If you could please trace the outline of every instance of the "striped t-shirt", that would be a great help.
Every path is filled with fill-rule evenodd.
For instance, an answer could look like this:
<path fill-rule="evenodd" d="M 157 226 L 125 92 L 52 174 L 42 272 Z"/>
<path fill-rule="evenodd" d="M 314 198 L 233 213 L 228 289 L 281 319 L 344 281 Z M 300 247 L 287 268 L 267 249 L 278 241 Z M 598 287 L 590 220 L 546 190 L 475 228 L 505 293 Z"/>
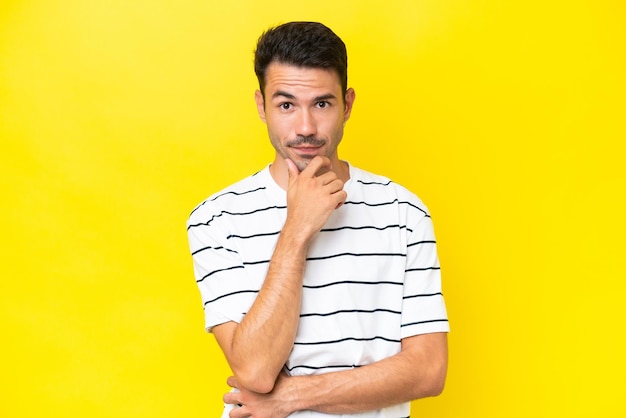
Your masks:
<path fill-rule="evenodd" d="M 350 166 L 350 178 L 343 187 L 347 194 L 346 202 L 331 215 L 310 246 L 303 281 L 302 307 L 297 335 L 285 369 L 291 375 L 317 374 L 354 368 L 392 356 L 400 351 L 402 338 L 424 333 L 447 332 L 449 328 L 441 286 L 440 269 L 432 223 L 426 207 L 413 193 L 386 178 Z M 252 305 L 264 280 L 277 239 L 286 218 L 286 192 L 276 184 L 267 168 L 211 196 L 191 213 L 187 226 L 196 279 L 204 306 L 206 328 L 210 331 L 216 325 L 230 321 L 240 322 Z M 409 403 L 362 415 L 366 417 L 405 417 L 409 415 Z M 298 415 L 317 415 L 309 410 Z"/>

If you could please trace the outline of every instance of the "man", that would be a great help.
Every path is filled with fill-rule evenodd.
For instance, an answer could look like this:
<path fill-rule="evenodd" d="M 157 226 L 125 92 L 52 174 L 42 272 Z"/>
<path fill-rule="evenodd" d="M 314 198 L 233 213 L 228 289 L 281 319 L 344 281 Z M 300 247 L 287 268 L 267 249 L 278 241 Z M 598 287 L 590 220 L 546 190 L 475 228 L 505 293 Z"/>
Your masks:
<path fill-rule="evenodd" d="M 337 149 L 355 100 L 355 91 L 347 86 L 347 57 L 344 42 L 323 24 L 308 22 L 292 22 L 270 29 L 260 37 L 255 54 L 255 68 L 260 88 L 254 96 L 260 117 L 266 124 L 271 142 L 277 153 L 270 166 L 214 195 L 193 210 L 187 225 L 197 282 L 204 302 L 206 328 L 213 333 L 235 375 L 227 380 L 233 390 L 225 395 L 226 413 L 232 418 L 249 416 L 272 417 L 359 414 L 363 417 L 409 417 L 410 400 L 437 395 L 443 390 L 447 366 L 447 342 L 448 322 L 442 294 L 437 253 L 430 215 L 421 201 L 406 189 L 385 178 L 365 172 L 339 159 Z"/>

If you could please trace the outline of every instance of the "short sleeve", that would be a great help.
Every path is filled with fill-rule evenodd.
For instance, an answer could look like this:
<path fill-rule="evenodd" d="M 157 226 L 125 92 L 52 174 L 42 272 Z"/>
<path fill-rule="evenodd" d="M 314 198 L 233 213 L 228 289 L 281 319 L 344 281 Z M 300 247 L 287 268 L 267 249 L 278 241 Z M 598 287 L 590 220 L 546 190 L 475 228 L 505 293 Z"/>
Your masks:
<path fill-rule="evenodd" d="M 420 334 L 438 332 L 449 332 L 449 326 L 445 304 L 442 291 L 441 272 L 437 251 L 437 247 L 432 220 L 424 210 L 414 211 L 412 218 L 417 221 L 407 223 L 407 258 L 405 274 L 402 314 L 401 337 L 403 338 Z"/>
<path fill-rule="evenodd" d="M 254 289 L 242 289 L 241 286 L 246 273 L 244 265 L 235 248 L 231 248 L 226 232 L 216 216 L 209 213 L 202 216 L 191 216 L 187 225 L 188 240 L 193 261 L 194 274 L 201 296 L 204 309 L 205 323 L 206 330 L 210 332 L 215 325 L 231 321 L 240 322 L 258 292 Z"/>

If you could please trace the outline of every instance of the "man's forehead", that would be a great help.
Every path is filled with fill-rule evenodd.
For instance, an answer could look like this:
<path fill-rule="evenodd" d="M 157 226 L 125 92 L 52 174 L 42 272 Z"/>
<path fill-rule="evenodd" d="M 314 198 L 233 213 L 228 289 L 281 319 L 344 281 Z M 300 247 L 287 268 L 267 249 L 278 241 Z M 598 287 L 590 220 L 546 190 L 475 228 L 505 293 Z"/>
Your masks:
<path fill-rule="evenodd" d="M 278 63 L 272 63 L 268 68 L 266 73 L 265 80 L 266 93 L 272 96 L 278 93 L 287 93 L 295 96 L 298 92 L 302 93 L 316 91 L 318 95 L 322 94 L 327 95 L 329 94 L 336 95 L 341 91 L 341 85 L 336 71 L 330 69 L 313 67 L 302 67 L 293 65 Z"/>

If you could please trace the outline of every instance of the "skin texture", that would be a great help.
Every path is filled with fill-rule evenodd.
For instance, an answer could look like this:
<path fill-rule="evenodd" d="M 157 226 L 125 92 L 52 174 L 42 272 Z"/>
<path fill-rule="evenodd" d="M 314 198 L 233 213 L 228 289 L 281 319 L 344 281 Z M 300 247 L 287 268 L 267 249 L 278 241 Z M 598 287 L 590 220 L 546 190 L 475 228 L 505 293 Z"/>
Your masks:
<path fill-rule="evenodd" d="M 295 411 L 309 409 L 332 414 L 354 413 L 377 409 L 406 401 L 439 394 L 443 388 L 447 366 L 447 335 L 443 333 L 425 334 L 403 339 L 401 353 L 384 360 L 351 370 L 314 376 L 289 377 L 281 371 L 293 346 L 301 309 L 302 283 L 307 253 L 311 242 L 335 209 L 342 205 L 347 197 L 342 185 L 349 179 L 348 165 L 337 158 L 337 148 L 342 138 L 344 125 L 350 116 L 355 97 L 354 91 L 349 89 L 343 94 L 337 73 L 323 69 L 304 68 L 272 62 L 268 68 L 264 94 L 256 91 L 255 98 L 260 118 L 266 123 L 270 140 L 277 153 L 269 170 L 275 181 L 287 191 L 287 218 L 276 245 L 264 283 L 253 305 L 240 324 L 230 322 L 214 327 L 213 332 L 235 375 L 228 380 L 229 385 L 239 389 L 239 393 L 228 393 L 223 397 L 226 403 L 243 405 L 229 412 L 232 418 L 249 416 L 283 418 Z"/>
<path fill-rule="evenodd" d="M 271 391 L 278 375 L 286 361 L 294 341 L 299 320 L 302 284 L 306 255 L 310 242 L 337 206 L 342 204 L 346 197 L 342 182 L 330 169 L 330 159 L 317 156 L 301 174 L 291 160 L 286 164 L 289 168 L 287 200 L 288 212 L 286 221 L 277 242 L 264 283 L 253 305 L 240 324 L 230 322 L 214 327 L 213 332 L 239 382 L 245 387 L 257 392 L 266 393 Z M 319 171 L 325 171 L 320 175 L 315 175 Z"/>
<path fill-rule="evenodd" d="M 249 416 L 283 418 L 298 410 L 314 410 L 330 414 L 349 414 L 373 410 L 412 400 L 440 394 L 443 389 L 447 367 L 447 333 L 431 333 L 407 338 L 402 341 L 402 350 L 399 354 L 363 367 L 340 372 L 309 376 L 288 377 L 284 374 L 279 375 L 273 391 L 266 394 L 255 393 L 240 385 L 235 377 L 228 378 L 228 384 L 239 389 L 240 393 L 229 393 L 224 396 L 224 402 L 243 405 L 231 411 L 230 418 L 237 418 Z"/>
<path fill-rule="evenodd" d="M 336 72 L 314 68 L 303 68 L 273 63 L 267 69 L 265 92 L 264 96 L 259 90 L 255 94 L 255 100 L 260 117 L 266 123 L 270 140 L 276 151 L 276 158 L 270 169 L 272 175 L 281 187 L 286 189 L 288 185 L 286 159 L 292 160 L 301 172 L 316 155 L 327 157 L 330 161 L 332 171 L 344 182 L 349 178 L 348 167 L 338 159 L 337 148 L 343 136 L 343 128 L 350 116 L 355 97 L 354 89 L 348 89 L 344 97 Z"/>

